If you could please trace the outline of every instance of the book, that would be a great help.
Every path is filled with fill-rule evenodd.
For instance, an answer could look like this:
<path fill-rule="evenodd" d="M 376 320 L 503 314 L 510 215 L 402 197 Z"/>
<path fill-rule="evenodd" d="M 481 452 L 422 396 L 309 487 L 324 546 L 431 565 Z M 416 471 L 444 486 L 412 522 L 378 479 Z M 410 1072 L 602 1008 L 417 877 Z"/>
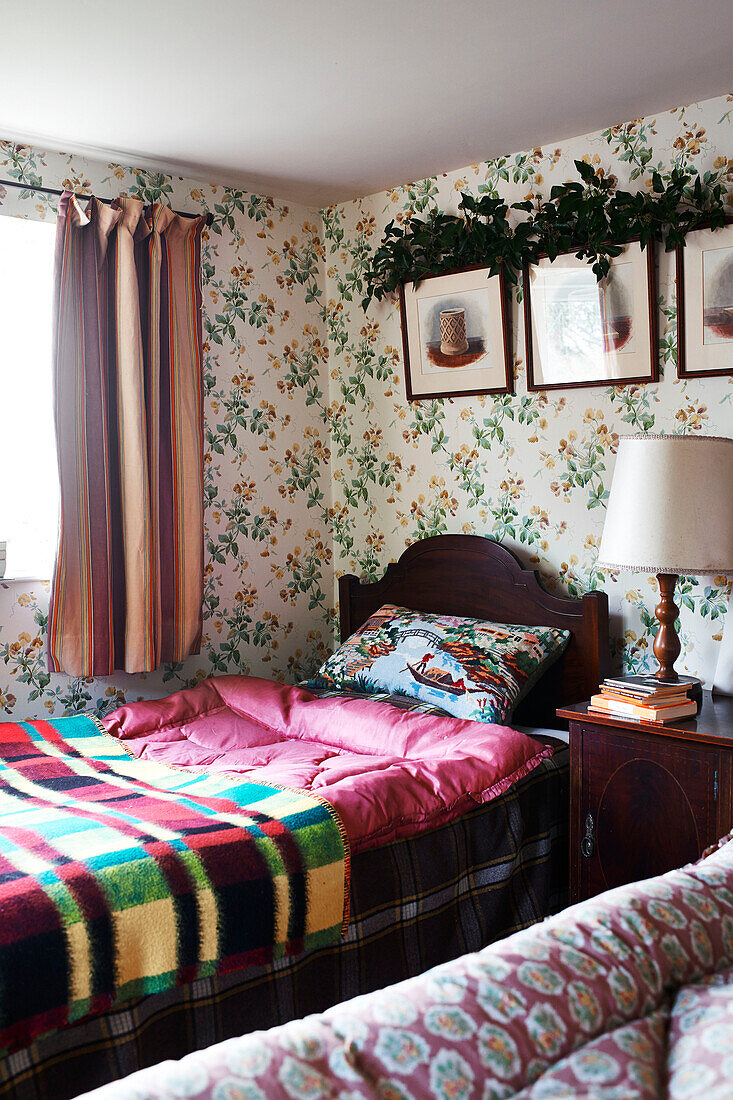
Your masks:
<path fill-rule="evenodd" d="M 659 720 L 655 720 L 631 715 L 618 715 L 617 717 L 625 722 L 634 723 L 645 724 L 662 727 L 665 723 Z M 604 708 L 598 708 L 594 706 L 588 705 L 587 710 L 588 714 L 598 714 L 609 718 L 609 712 Z"/>
<path fill-rule="evenodd" d="M 606 691 L 624 695 L 639 700 L 652 700 L 670 698 L 681 696 L 687 697 L 690 690 L 689 686 L 678 686 L 675 691 L 666 690 L 658 691 L 639 691 L 634 688 L 623 687 L 605 682 L 598 686 L 600 691 Z"/>
<path fill-rule="evenodd" d="M 629 692 L 633 692 L 645 696 L 651 695 L 676 694 L 688 690 L 698 682 L 694 677 L 680 677 L 677 681 L 666 683 L 648 675 L 631 675 L 623 677 L 607 677 L 600 686 Z"/>
<path fill-rule="evenodd" d="M 587 709 L 588 713 L 602 715 L 606 717 L 615 717 L 624 722 L 636 723 L 662 727 L 673 722 L 690 718 L 695 717 L 694 713 L 688 716 L 681 716 L 674 718 L 668 715 L 663 718 L 650 718 L 646 716 L 619 714 L 615 714 L 606 708 L 601 708 L 589 705 Z"/>
<path fill-rule="evenodd" d="M 590 703 L 594 709 L 619 716 L 633 716 L 652 721 L 671 721 L 679 718 L 696 716 L 698 710 L 697 703 L 689 700 L 679 704 L 660 706 L 648 706 L 614 700 L 602 695 L 596 695 L 591 698 Z"/>
<path fill-rule="evenodd" d="M 619 702 L 623 702 L 645 707 L 656 707 L 680 705 L 691 702 L 689 696 L 685 694 L 654 696 L 640 696 L 628 693 L 601 688 L 601 693 L 593 698 L 613 699 Z"/>

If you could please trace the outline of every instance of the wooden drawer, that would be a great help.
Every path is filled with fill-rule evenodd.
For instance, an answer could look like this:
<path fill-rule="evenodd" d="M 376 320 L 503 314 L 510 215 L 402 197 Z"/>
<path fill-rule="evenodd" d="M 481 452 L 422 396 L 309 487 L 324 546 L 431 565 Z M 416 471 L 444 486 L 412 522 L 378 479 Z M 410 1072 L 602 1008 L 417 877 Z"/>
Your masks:
<path fill-rule="evenodd" d="M 731 749 L 706 745 L 649 732 L 571 722 L 571 748 L 573 775 L 571 815 L 571 891 L 573 900 L 581 900 L 606 889 L 659 874 L 698 858 L 704 848 L 726 833 L 731 825 Z"/>

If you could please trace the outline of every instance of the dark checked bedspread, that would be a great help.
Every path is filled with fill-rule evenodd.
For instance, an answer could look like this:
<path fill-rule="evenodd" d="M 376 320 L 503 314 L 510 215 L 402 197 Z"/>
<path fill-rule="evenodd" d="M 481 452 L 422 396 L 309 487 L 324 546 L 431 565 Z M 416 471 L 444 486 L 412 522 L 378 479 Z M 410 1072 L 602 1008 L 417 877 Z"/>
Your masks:
<path fill-rule="evenodd" d="M 348 854 L 338 821 L 328 804 L 309 794 L 247 781 L 240 776 L 196 774 L 133 758 L 88 717 L 0 724 L 0 1054 L 19 1048 L 41 1035 L 143 995 L 166 991 L 180 984 L 271 961 L 338 940 L 344 926 L 348 893 Z"/>

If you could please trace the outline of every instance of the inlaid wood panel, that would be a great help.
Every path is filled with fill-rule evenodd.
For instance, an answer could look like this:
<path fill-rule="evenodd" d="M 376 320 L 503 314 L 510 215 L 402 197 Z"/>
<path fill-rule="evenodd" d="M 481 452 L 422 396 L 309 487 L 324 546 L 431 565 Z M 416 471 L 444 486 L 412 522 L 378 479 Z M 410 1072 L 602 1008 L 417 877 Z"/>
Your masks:
<path fill-rule="evenodd" d="M 585 896 L 632 881 L 660 874 L 698 857 L 703 847 L 714 839 L 717 816 L 715 780 L 718 769 L 718 749 L 703 750 L 668 738 L 640 739 L 609 731 L 585 727 L 582 732 L 583 750 L 582 813 L 594 816 L 595 850 L 592 857 L 581 856 L 581 890 Z"/>

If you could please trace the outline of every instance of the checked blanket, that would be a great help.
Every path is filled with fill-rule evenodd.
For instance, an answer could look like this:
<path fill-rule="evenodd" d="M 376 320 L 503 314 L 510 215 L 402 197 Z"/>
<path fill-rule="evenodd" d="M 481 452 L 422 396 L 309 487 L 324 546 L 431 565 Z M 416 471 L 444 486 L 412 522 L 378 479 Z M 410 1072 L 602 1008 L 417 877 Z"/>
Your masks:
<path fill-rule="evenodd" d="M 0 1054 L 21 1048 L 39 1036 L 135 998 L 196 980 L 263 963 L 339 940 L 348 915 L 348 848 L 337 816 L 326 802 L 306 793 L 253 782 L 231 775 L 184 771 L 132 757 L 90 717 L 0 724 Z"/>

